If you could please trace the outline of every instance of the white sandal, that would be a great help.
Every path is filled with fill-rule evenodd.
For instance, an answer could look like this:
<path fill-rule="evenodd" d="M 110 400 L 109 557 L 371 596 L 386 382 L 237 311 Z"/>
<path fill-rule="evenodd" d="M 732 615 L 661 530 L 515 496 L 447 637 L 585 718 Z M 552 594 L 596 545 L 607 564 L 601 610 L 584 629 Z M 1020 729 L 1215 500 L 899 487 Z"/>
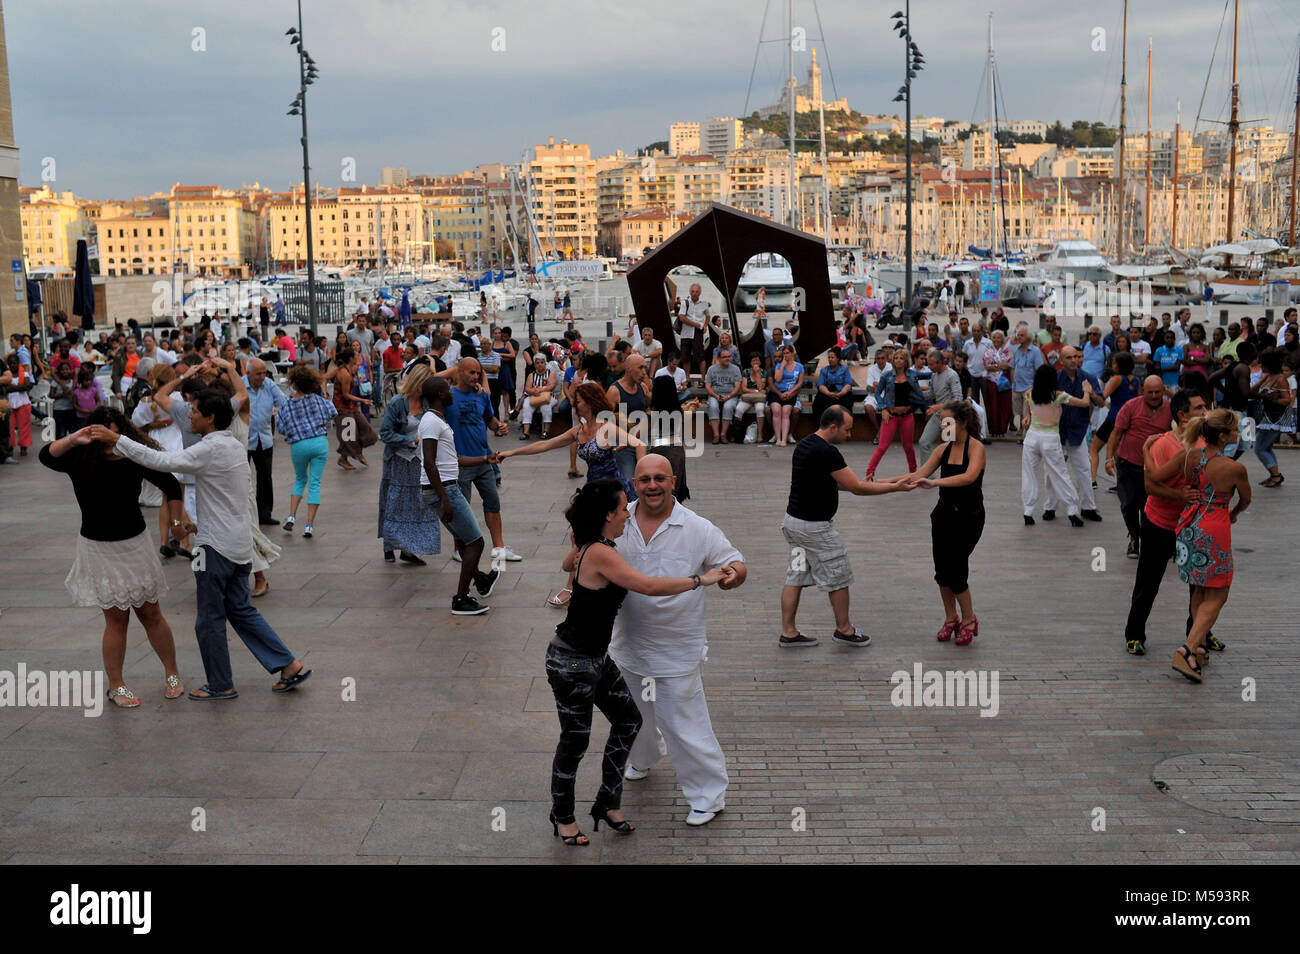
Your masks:
<path fill-rule="evenodd" d="M 564 587 L 556 594 L 547 599 L 548 605 L 557 608 L 561 608 L 565 607 L 569 604 L 572 594 L 572 589 L 569 587 Z M 561 594 L 568 594 L 568 598 L 561 599 Z"/>

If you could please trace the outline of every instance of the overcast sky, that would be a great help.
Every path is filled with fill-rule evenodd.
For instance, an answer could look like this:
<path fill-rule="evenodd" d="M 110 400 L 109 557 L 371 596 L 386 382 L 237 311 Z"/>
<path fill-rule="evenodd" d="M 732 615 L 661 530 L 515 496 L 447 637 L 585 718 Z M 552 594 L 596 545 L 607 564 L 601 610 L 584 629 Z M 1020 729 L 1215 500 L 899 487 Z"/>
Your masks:
<path fill-rule="evenodd" d="M 381 165 L 406 165 L 412 173 L 452 173 L 489 161 L 513 161 L 549 135 L 592 144 L 594 155 L 665 139 L 670 122 L 742 114 L 758 49 L 750 110 L 775 101 L 784 78 L 785 2 L 771 1 L 763 45 L 758 45 L 765 4 L 759 0 L 596 0 L 453 2 L 303 0 L 307 46 L 322 72 L 308 94 L 313 177 L 327 187 L 339 186 L 345 158 L 356 159 L 357 183 L 377 181 Z M 257 181 L 279 190 L 302 179 L 297 119 L 284 115 L 297 91 L 297 62 L 283 32 L 296 21 L 296 6 L 287 0 L 10 0 L 4 7 L 15 129 L 24 185 L 40 185 L 44 158 L 54 158 L 55 187 L 91 197 L 124 197 L 168 189 L 173 182 L 230 186 Z M 988 0 L 913 0 L 913 35 L 928 63 L 913 85 L 915 112 L 966 121 L 987 116 L 986 14 L 993 12 L 1002 116 L 1117 123 L 1121 0 Z M 1232 13 L 1211 75 L 1210 60 L 1225 10 L 1225 0 L 1132 0 L 1129 23 L 1129 126 L 1144 129 L 1146 38 L 1154 37 L 1153 124 L 1172 129 L 1178 99 L 1185 126 L 1194 122 L 1208 73 L 1203 120 L 1227 117 Z M 795 2 L 795 22 L 818 48 L 828 99 L 833 71 L 838 94 L 861 112 L 901 113 L 890 101 L 901 80 L 902 51 L 888 20 L 903 0 L 820 0 L 820 30 L 811 0 Z M 1243 116 L 1289 130 L 1294 103 L 1300 6 L 1295 0 L 1241 0 L 1240 68 Z M 796 70 L 803 83 L 808 54 L 800 53 Z"/>

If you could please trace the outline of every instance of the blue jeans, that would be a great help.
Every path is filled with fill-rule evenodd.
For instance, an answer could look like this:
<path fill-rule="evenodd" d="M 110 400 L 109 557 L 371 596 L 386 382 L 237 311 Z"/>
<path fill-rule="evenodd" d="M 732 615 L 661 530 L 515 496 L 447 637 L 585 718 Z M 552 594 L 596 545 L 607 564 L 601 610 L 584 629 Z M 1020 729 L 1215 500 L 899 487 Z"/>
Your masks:
<path fill-rule="evenodd" d="M 1273 430 L 1257 429 L 1254 451 L 1261 463 L 1271 470 L 1279 465 L 1272 448 L 1275 443 L 1281 435 L 1281 431 Z"/>
<path fill-rule="evenodd" d="M 637 463 L 636 451 L 632 448 L 625 448 L 614 452 L 615 463 L 619 472 L 630 484 L 634 483 L 634 476 Z"/>
<path fill-rule="evenodd" d="M 233 688 L 226 627 L 227 620 L 248 648 L 268 672 L 276 672 L 293 662 L 294 657 L 258 611 L 251 607 L 249 580 L 252 563 L 234 564 L 209 545 L 201 545 L 204 569 L 195 573 L 197 605 L 195 631 L 209 689 L 216 693 Z"/>

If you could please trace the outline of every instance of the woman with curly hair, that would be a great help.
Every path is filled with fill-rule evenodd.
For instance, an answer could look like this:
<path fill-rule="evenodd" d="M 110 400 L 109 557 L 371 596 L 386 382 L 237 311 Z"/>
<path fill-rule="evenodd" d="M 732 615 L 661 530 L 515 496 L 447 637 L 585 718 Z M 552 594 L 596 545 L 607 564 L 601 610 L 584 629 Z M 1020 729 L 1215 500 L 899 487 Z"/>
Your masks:
<path fill-rule="evenodd" d="M 106 622 L 101 645 L 111 701 L 123 709 L 140 707 L 139 696 L 124 684 L 123 671 L 130 614 L 134 610 L 165 670 L 165 698 L 176 699 L 185 693 L 176 664 L 173 632 L 157 604 L 167 586 L 158 554 L 153 545 L 138 504 L 142 483 L 148 481 L 163 493 L 173 528 L 182 526 L 182 490 L 173 474 L 156 472 L 116 455 L 112 444 L 92 440 L 90 426 L 99 425 L 157 450 L 158 444 L 138 430 L 121 412 L 103 405 L 89 414 L 86 427 L 41 448 L 39 455 L 41 464 L 70 476 L 82 516 L 76 558 L 65 582 L 77 605 L 101 608 Z"/>

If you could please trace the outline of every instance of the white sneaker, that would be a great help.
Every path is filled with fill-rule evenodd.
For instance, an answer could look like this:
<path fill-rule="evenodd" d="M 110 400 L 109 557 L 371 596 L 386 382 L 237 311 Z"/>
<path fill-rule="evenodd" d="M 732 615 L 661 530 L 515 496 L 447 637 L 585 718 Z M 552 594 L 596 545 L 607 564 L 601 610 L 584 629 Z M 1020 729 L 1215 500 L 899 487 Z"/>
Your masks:
<path fill-rule="evenodd" d="M 453 550 L 451 557 L 452 561 L 459 563 L 462 562 L 461 555 Z"/>
<path fill-rule="evenodd" d="M 692 809 L 686 819 L 686 824 L 693 827 L 697 827 L 705 825 L 712 821 L 718 813 L 713 811 L 703 812 Z"/>
<path fill-rule="evenodd" d="M 520 562 L 524 559 L 507 546 L 492 549 L 491 554 L 493 558 L 500 556 L 509 562 Z"/>
<path fill-rule="evenodd" d="M 645 778 L 650 774 L 650 770 L 641 770 L 634 768 L 630 763 L 626 766 L 625 773 L 625 779 L 632 781 L 640 780 Z"/>

